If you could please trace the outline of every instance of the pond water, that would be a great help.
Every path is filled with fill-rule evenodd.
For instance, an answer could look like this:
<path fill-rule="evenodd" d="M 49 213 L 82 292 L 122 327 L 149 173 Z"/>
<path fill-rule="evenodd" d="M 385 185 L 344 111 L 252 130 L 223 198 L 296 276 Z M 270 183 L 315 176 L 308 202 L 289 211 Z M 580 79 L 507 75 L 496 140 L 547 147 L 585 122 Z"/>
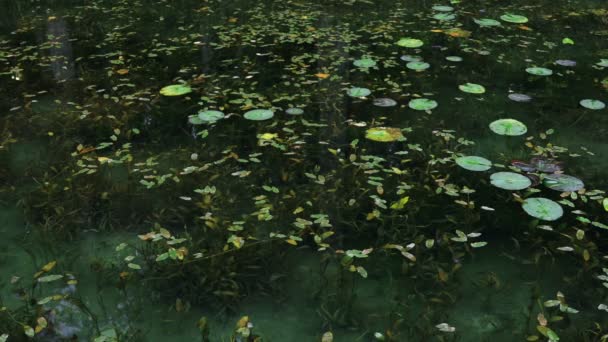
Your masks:
<path fill-rule="evenodd" d="M 0 341 L 526 341 L 605 341 L 608 337 L 608 156 L 608 6 L 604 1 L 356 0 L 229 1 L 219 0 L 14 0 L 0 5 Z"/>

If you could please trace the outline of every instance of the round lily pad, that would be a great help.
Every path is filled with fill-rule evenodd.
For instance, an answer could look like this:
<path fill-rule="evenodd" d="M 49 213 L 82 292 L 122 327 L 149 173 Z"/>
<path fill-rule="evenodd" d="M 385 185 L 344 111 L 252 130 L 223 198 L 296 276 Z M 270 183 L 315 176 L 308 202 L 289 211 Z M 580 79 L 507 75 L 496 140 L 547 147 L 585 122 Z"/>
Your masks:
<path fill-rule="evenodd" d="M 390 142 L 404 139 L 401 130 L 399 128 L 387 127 L 377 127 L 375 128 L 371 128 L 366 131 L 365 137 L 370 140 L 381 142 Z"/>
<path fill-rule="evenodd" d="M 534 198 L 528 198 L 523 202 L 522 207 L 527 214 L 533 217 L 543 220 L 549 221 L 553 221 L 558 219 L 563 216 L 563 210 L 561 206 L 557 203 L 547 198 L 536 197 Z"/>
<path fill-rule="evenodd" d="M 433 10 L 441 12 L 450 12 L 454 10 L 454 8 L 450 6 L 444 5 L 436 5 L 432 7 Z"/>
<path fill-rule="evenodd" d="M 471 83 L 465 83 L 467 84 L 459 85 L 459 89 L 464 92 L 468 93 L 477 94 L 481 94 L 485 93 L 485 89 L 482 85 Z"/>
<path fill-rule="evenodd" d="M 512 172 L 498 172 L 490 175 L 491 184 L 499 188 L 507 190 L 522 190 L 528 188 L 532 184 L 531 180 L 527 177 L 521 174 Z"/>
<path fill-rule="evenodd" d="M 185 84 L 176 84 L 172 85 L 166 86 L 160 90 L 160 94 L 164 95 L 165 96 L 179 96 L 187 94 L 191 92 L 192 91 L 191 87 Z"/>
<path fill-rule="evenodd" d="M 453 20 L 456 18 L 456 15 L 451 13 L 438 13 L 432 16 L 432 18 L 436 20 L 442 21 L 446 21 Z"/>
<path fill-rule="evenodd" d="M 366 88 L 358 87 L 354 87 L 349 89 L 348 88 L 347 94 L 352 97 L 363 97 L 367 96 L 371 94 L 371 90 L 370 90 Z"/>
<path fill-rule="evenodd" d="M 608 59 L 600 59 L 600 61 L 595 64 L 602 67 L 608 67 Z"/>
<path fill-rule="evenodd" d="M 495 133 L 500 135 L 515 136 L 524 135 L 527 131 L 526 125 L 519 121 L 514 119 L 500 119 L 493 122 L 489 125 L 490 129 Z"/>
<path fill-rule="evenodd" d="M 573 60 L 563 59 L 559 59 L 555 61 L 555 64 L 562 66 L 569 67 L 575 67 L 577 64 L 577 62 Z"/>
<path fill-rule="evenodd" d="M 202 120 L 197 116 L 199 115 L 190 115 L 188 118 L 188 122 L 193 125 L 200 125 L 205 123 L 206 122 Z"/>
<path fill-rule="evenodd" d="M 394 100 L 390 98 L 376 98 L 378 99 L 374 99 L 373 103 L 375 106 L 382 107 L 391 107 L 397 105 L 397 102 Z"/>
<path fill-rule="evenodd" d="M 532 99 L 532 97 L 528 95 L 519 93 L 513 93 L 508 95 L 508 98 L 513 101 L 518 102 L 530 102 Z"/>
<path fill-rule="evenodd" d="M 492 165 L 492 162 L 482 157 L 476 156 L 465 156 L 455 159 L 456 164 L 463 168 L 467 170 L 474 171 L 486 171 L 490 169 Z"/>
<path fill-rule="evenodd" d="M 302 115 L 304 112 L 304 110 L 300 108 L 295 107 L 291 107 L 286 110 L 285 113 L 289 115 Z"/>
<path fill-rule="evenodd" d="M 584 185 L 583 181 L 576 177 L 564 174 L 549 174 L 544 177 L 543 181 L 543 185 L 551 189 L 563 192 L 568 192 L 577 191 L 583 189 Z"/>
<path fill-rule="evenodd" d="M 490 27 L 497 26 L 501 26 L 501 24 L 499 21 L 492 19 L 486 18 L 482 18 L 480 19 L 474 19 L 474 22 L 483 27 Z"/>
<path fill-rule="evenodd" d="M 452 62 L 459 62 L 463 61 L 463 58 L 459 56 L 447 56 L 445 59 Z"/>
<path fill-rule="evenodd" d="M 414 99 L 409 102 L 408 105 L 411 109 L 424 111 L 427 110 L 431 110 L 437 107 L 438 103 L 434 100 L 423 98 L 417 98 L 419 99 Z"/>
<path fill-rule="evenodd" d="M 425 70 L 429 68 L 430 66 L 430 64 L 425 62 L 419 61 L 413 61 L 406 64 L 406 67 L 412 70 L 419 71 Z"/>
<path fill-rule="evenodd" d="M 402 47 L 412 48 L 416 48 L 420 47 L 424 44 L 421 40 L 413 38 L 401 38 L 396 44 Z"/>
<path fill-rule="evenodd" d="M 600 110 L 605 108 L 606 107 L 605 103 L 599 100 L 589 99 L 584 99 L 579 102 L 581 106 L 582 106 L 588 109 L 596 110 Z"/>
<path fill-rule="evenodd" d="M 204 123 L 210 123 L 215 122 L 225 117 L 225 115 L 223 112 L 215 110 L 207 110 L 205 111 L 200 111 L 197 115 L 198 118 Z"/>
<path fill-rule="evenodd" d="M 551 69 L 540 67 L 528 67 L 530 68 L 526 68 L 526 72 L 533 75 L 540 76 L 549 76 L 553 74 L 553 72 Z"/>
<path fill-rule="evenodd" d="M 368 68 L 376 66 L 377 63 L 372 59 L 368 58 L 362 58 L 364 59 L 359 59 L 354 61 L 353 64 L 358 67 L 363 68 Z"/>
<path fill-rule="evenodd" d="M 520 24 L 526 23 L 528 22 L 528 18 L 522 15 L 517 15 L 508 13 L 501 16 L 500 19 L 506 22 Z"/>
<path fill-rule="evenodd" d="M 403 55 L 399 58 L 402 60 L 407 62 L 411 62 L 422 61 L 422 58 L 418 56 L 407 55 Z"/>
<path fill-rule="evenodd" d="M 261 121 L 271 119 L 274 115 L 273 111 L 265 109 L 257 109 L 246 112 L 244 115 L 244 118 L 249 120 L 256 121 Z"/>

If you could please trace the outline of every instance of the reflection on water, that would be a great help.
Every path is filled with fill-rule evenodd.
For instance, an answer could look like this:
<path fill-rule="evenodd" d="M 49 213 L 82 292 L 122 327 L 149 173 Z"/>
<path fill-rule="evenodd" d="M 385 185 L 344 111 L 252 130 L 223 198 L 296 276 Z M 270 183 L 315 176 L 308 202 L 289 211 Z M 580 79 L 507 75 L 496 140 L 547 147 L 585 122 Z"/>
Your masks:
<path fill-rule="evenodd" d="M 0 22 L 0 341 L 27 340 L 28 336 L 47 341 L 325 341 L 557 341 L 601 341 L 605 333 L 607 201 L 606 194 L 608 51 L 605 43 L 608 9 L 599 1 L 445 1 L 229 1 L 65 0 L 3 2 Z"/>

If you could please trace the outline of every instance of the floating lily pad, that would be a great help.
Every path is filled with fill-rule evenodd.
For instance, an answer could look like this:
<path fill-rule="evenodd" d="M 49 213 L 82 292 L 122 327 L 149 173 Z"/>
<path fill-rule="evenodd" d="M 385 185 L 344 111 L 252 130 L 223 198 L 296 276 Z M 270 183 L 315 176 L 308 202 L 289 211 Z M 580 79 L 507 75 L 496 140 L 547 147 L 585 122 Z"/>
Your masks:
<path fill-rule="evenodd" d="M 188 118 L 188 122 L 193 125 L 200 125 L 205 123 L 206 122 L 202 120 L 197 116 L 199 115 L 190 115 Z"/>
<path fill-rule="evenodd" d="M 378 99 L 374 99 L 373 103 L 375 106 L 382 107 L 391 107 L 397 105 L 397 102 L 394 100 L 390 98 L 376 98 Z"/>
<path fill-rule="evenodd" d="M 489 170 L 492 166 L 492 162 L 482 157 L 476 156 L 463 156 L 465 157 L 460 157 L 455 160 L 456 164 L 460 166 L 465 169 L 472 171 L 485 171 Z"/>
<path fill-rule="evenodd" d="M 391 127 L 377 127 L 375 128 L 371 128 L 366 131 L 365 137 L 370 140 L 381 142 L 390 142 L 405 139 L 400 129 Z"/>
<path fill-rule="evenodd" d="M 560 171 L 563 169 L 563 163 L 554 159 L 548 158 L 543 158 L 537 157 L 530 160 L 530 165 L 540 172 L 547 173 L 552 173 Z"/>
<path fill-rule="evenodd" d="M 422 98 L 417 98 L 419 99 L 414 99 L 409 102 L 408 105 L 411 109 L 424 111 L 427 110 L 431 110 L 437 107 L 438 103 L 435 101 L 430 99 Z"/>
<path fill-rule="evenodd" d="M 533 217 L 543 220 L 549 221 L 553 221 L 558 219 L 563 216 L 563 210 L 561 206 L 556 202 L 546 198 L 536 197 L 538 198 L 528 198 L 523 202 L 522 207 L 527 214 Z"/>
<path fill-rule="evenodd" d="M 490 129 L 495 133 L 500 135 L 515 136 L 524 135 L 527 131 L 526 125 L 519 121 L 514 119 L 500 119 L 493 122 L 489 125 Z"/>
<path fill-rule="evenodd" d="M 500 19 L 506 22 L 513 23 L 521 24 L 526 23 L 528 22 L 528 18 L 522 15 L 512 14 L 508 13 L 501 16 L 500 15 Z"/>
<path fill-rule="evenodd" d="M 418 61 L 414 61 L 406 64 L 406 67 L 412 70 L 419 71 L 425 70 L 429 68 L 430 66 L 430 64 L 425 62 Z"/>
<path fill-rule="evenodd" d="M 577 62 L 573 60 L 563 59 L 559 59 L 555 61 L 555 64 L 562 66 L 569 67 L 573 67 L 577 65 Z"/>
<path fill-rule="evenodd" d="M 304 110 L 300 108 L 294 107 L 290 108 L 288 108 L 285 112 L 286 114 L 291 115 L 300 115 L 304 114 Z"/>
<path fill-rule="evenodd" d="M 200 111 L 197 115 L 198 118 L 204 123 L 212 123 L 224 118 L 225 116 L 224 112 L 213 110 L 209 110 L 205 111 Z"/>
<path fill-rule="evenodd" d="M 528 188 L 532 184 L 531 180 L 527 177 L 521 174 L 512 172 L 498 172 L 490 175 L 491 184 L 499 188 L 510 190 L 522 190 Z"/>
<path fill-rule="evenodd" d="M 519 93 L 513 93 L 508 95 L 508 98 L 513 101 L 518 102 L 530 102 L 532 99 L 532 97 L 528 95 Z"/>
<path fill-rule="evenodd" d="M 528 67 L 530 68 L 526 68 L 526 72 L 533 75 L 540 76 L 549 76 L 553 74 L 553 72 L 551 69 L 540 67 Z"/>
<path fill-rule="evenodd" d="M 363 58 L 365 59 L 359 59 L 354 61 L 353 64 L 358 67 L 363 68 L 368 68 L 376 66 L 377 63 L 372 59 L 368 58 Z"/>
<path fill-rule="evenodd" d="M 176 84 L 172 85 L 166 86 L 160 90 L 160 94 L 164 95 L 165 96 L 179 96 L 187 94 L 191 92 L 192 91 L 191 87 L 185 84 Z"/>
<path fill-rule="evenodd" d="M 452 62 L 459 62 L 463 61 L 463 58 L 458 56 L 447 56 L 445 59 Z"/>
<path fill-rule="evenodd" d="M 608 59 L 600 59 L 600 61 L 595 64 L 602 67 L 608 67 Z"/>
<path fill-rule="evenodd" d="M 481 94 L 485 93 L 485 89 L 482 85 L 471 83 L 465 83 L 467 84 L 459 85 L 459 89 L 464 92 L 468 93 L 477 94 Z"/>
<path fill-rule="evenodd" d="M 579 102 L 581 106 L 582 106 L 588 109 L 596 110 L 600 110 L 605 108 L 606 107 L 605 103 L 599 100 L 589 99 L 584 99 Z"/>
<path fill-rule="evenodd" d="M 456 15 L 451 13 L 438 13 L 432 16 L 432 18 L 436 20 L 443 21 L 447 21 L 454 20 L 456 17 Z"/>
<path fill-rule="evenodd" d="M 480 19 L 474 19 L 474 22 L 483 27 L 490 27 L 501 26 L 501 24 L 499 21 L 492 19 L 487 18 L 484 18 Z"/>
<path fill-rule="evenodd" d="M 274 115 L 273 111 L 265 109 L 255 109 L 257 110 L 252 110 L 245 113 L 244 116 L 245 119 L 256 121 L 261 121 L 271 119 Z"/>
<path fill-rule="evenodd" d="M 352 97 L 363 97 L 367 96 L 371 94 L 371 90 L 370 90 L 366 88 L 358 87 L 354 87 L 349 89 L 348 88 L 347 94 Z"/>
<path fill-rule="evenodd" d="M 408 62 L 413 62 L 422 61 L 422 58 L 418 56 L 407 55 L 403 55 L 399 58 L 402 60 Z"/>
<path fill-rule="evenodd" d="M 549 174 L 544 177 L 543 181 L 543 185 L 553 190 L 564 192 L 568 192 L 577 191 L 583 189 L 584 185 L 583 181 L 576 177 L 564 174 Z"/>
<path fill-rule="evenodd" d="M 401 38 L 396 44 L 402 47 L 412 48 L 416 48 L 420 47 L 424 44 L 422 40 L 417 39 L 413 38 Z"/>
<path fill-rule="evenodd" d="M 432 7 L 433 10 L 441 12 L 450 12 L 454 10 L 454 8 L 450 6 L 444 5 L 436 5 Z"/>

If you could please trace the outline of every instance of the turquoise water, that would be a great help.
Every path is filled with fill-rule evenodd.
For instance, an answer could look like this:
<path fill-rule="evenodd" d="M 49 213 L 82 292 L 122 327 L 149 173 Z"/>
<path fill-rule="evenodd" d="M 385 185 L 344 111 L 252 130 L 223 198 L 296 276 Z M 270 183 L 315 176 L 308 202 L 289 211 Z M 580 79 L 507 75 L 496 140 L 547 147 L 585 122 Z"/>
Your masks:
<path fill-rule="evenodd" d="M 0 4 L 0 317 L 0 341 L 526 341 L 603 341 L 608 327 L 604 273 L 608 218 L 607 177 L 608 6 L 602 1 L 364 1 L 68 0 L 60 1 L 13 1 Z"/>

